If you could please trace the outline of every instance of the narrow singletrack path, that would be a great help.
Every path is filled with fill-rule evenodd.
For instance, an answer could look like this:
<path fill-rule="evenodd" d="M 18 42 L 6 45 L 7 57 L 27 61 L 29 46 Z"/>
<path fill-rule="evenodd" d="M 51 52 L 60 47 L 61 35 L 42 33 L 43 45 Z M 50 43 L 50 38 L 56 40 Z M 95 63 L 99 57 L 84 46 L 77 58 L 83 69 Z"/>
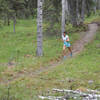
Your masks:
<path fill-rule="evenodd" d="M 93 40 L 95 35 L 98 28 L 98 25 L 96 24 L 90 24 L 88 25 L 89 29 L 86 33 L 85 31 L 85 34 L 80 40 L 76 41 L 74 45 L 73 46 L 73 54 L 75 55 L 81 52 L 84 48 L 84 46 Z"/>
<path fill-rule="evenodd" d="M 89 24 L 88 27 L 89 27 L 88 31 L 87 31 L 82 34 L 85 34 L 81 36 L 80 40 L 77 40 L 73 45 L 72 49 L 73 53 L 73 57 L 80 53 L 84 48 L 84 46 L 93 40 L 95 36 L 96 32 L 98 28 L 98 25 L 94 23 L 93 24 Z M 7 84 L 13 81 L 18 79 L 19 78 L 27 76 L 32 76 L 33 77 L 37 76 L 42 73 L 45 72 L 49 71 L 56 67 L 64 62 L 62 59 L 58 62 L 53 63 L 55 64 L 51 64 L 51 65 L 46 67 L 42 67 L 37 70 L 33 72 L 34 71 L 30 71 L 23 73 L 18 73 L 13 76 L 12 76 L 10 80 L 7 80 L 3 79 L 0 83 L 3 84 Z"/>

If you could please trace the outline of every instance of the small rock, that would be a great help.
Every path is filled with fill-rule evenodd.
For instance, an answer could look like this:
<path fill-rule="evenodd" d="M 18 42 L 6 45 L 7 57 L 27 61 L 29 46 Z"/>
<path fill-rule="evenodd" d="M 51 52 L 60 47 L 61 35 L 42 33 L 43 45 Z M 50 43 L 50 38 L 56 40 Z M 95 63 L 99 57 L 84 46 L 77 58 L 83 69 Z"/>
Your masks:
<path fill-rule="evenodd" d="M 100 48 L 100 44 L 99 44 L 95 46 L 98 48 Z"/>
<path fill-rule="evenodd" d="M 64 97 L 66 100 L 70 99 L 70 97 L 71 96 L 67 95 Z"/>
<path fill-rule="evenodd" d="M 89 84 L 93 84 L 95 82 L 93 80 L 89 80 L 88 82 Z"/>

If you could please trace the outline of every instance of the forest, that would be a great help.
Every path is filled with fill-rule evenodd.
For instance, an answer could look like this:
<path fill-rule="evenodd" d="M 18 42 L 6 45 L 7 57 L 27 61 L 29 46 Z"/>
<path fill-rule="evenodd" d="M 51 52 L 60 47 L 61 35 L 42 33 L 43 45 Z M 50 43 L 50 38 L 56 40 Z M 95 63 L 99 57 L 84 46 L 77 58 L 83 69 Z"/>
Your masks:
<path fill-rule="evenodd" d="M 0 0 L 0 100 L 100 100 L 100 0 Z M 63 49 L 63 45 L 62 36 L 64 32 L 68 33 L 70 39 L 71 47 L 73 55 L 72 57 L 69 56 L 69 52 L 66 47 L 66 59 L 64 59 Z"/>

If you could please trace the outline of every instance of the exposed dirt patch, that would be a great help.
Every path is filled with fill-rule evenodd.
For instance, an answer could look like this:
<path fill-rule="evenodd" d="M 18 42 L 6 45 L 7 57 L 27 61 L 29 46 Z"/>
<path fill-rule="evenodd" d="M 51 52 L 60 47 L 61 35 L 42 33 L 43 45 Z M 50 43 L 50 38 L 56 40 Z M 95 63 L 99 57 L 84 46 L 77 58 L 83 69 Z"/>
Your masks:
<path fill-rule="evenodd" d="M 93 40 L 95 35 L 98 28 L 97 24 L 90 24 L 88 25 L 89 29 L 86 33 L 85 31 L 85 34 L 80 40 L 76 41 L 76 42 L 73 46 L 73 52 L 74 56 L 79 53 L 84 49 L 84 46 Z"/>

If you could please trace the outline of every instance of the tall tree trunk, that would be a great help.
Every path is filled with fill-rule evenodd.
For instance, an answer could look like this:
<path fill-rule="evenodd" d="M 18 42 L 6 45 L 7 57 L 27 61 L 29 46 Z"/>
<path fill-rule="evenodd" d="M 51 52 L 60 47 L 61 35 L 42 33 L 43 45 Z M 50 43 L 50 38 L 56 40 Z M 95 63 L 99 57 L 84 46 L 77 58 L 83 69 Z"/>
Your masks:
<path fill-rule="evenodd" d="M 82 25 L 84 21 L 85 9 L 85 0 L 82 0 L 82 4 L 81 13 L 81 23 Z"/>
<path fill-rule="evenodd" d="M 96 13 L 97 7 L 97 0 L 93 0 L 93 1 L 95 4 L 93 10 L 94 8 L 94 13 Z"/>
<path fill-rule="evenodd" d="M 16 16 L 13 16 L 13 30 L 14 34 L 16 31 L 15 30 L 16 20 Z"/>
<path fill-rule="evenodd" d="M 100 0 L 98 0 L 98 8 L 100 11 Z"/>
<path fill-rule="evenodd" d="M 68 4 L 68 0 L 66 0 L 65 3 L 65 11 L 67 16 L 69 16 L 69 11 Z"/>
<path fill-rule="evenodd" d="M 65 11 L 66 17 L 66 21 L 69 21 L 69 17 L 70 13 L 69 15 L 69 9 L 68 0 L 66 0 L 65 3 Z"/>
<path fill-rule="evenodd" d="M 78 26 L 80 22 L 79 21 L 79 0 L 76 0 L 76 14 L 77 20 L 77 24 Z"/>
<path fill-rule="evenodd" d="M 3 18 L 4 20 L 4 25 L 6 25 L 6 16 L 5 14 Z"/>
<path fill-rule="evenodd" d="M 70 5 L 70 20 L 73 26 L 77 26 L 77 20 L 76 7 L 76 0 L 68 0 L 68 1 Z"/>
<path fill-rule="evenodd" d="M 8 14 L 7 12 L 7 24 L 9 27 L 10 23 L 9 12 Z"/>
<path fill-rule="evenodd" d="M 62 28 L 60 29 L 62 30 L 61 33 L 62 31 L 62 35 L 65 30 L 65 0 L 62 0 Z"/>
<path fill-rule="evenodd" d="M 97 0 L 97 4 L 96 5 L 98 10 L 100 10 L 100 0 Z"/>
<path fill-rule="evenodd" d="M 43 42 L 42 38 L 43 40 L 42 29 L 42 21 L 43 11 L 42 10 L 43 0 L 38 0 L 37 4 L 38 2 L 37 13 L 37 56 L 43 56 L 43 46 L 42 48 L 43 44 Z"/>
<path fill-rule="evenodd" d="M 86 7 L 87 11 L 86 9 L 87 15 L 89 17 L 91 13 L 89 4 L 88 0 L 86 0 Z"/>

